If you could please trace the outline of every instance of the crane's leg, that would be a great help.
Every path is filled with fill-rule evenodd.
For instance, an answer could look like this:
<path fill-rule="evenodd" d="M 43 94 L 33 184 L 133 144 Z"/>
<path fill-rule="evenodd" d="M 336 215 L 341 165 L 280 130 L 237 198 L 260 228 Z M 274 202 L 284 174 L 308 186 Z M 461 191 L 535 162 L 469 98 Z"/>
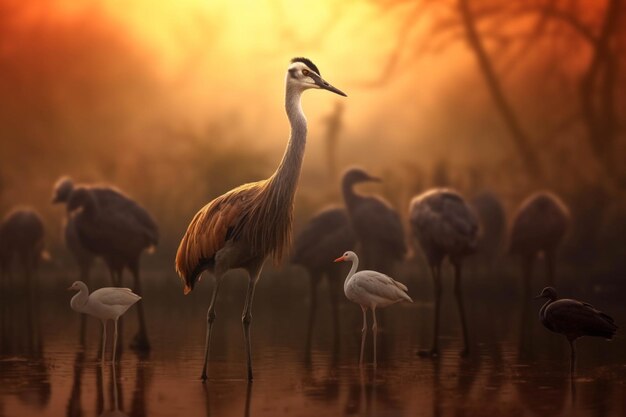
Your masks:
<path fill-rule="evenodd" d="M 462 327 L 464 344 L 464 348 L 461 352 L 461 356 L 466 356 L 469 352 L 469 341 L 466 318 L 463 300 L 462 287 L 461 289 L 462 271 L 462 266 L 460 261 L 454 263 L 455 275 L 455 280 L 454 291 L 460 316 Z"/>
<path fill-rule="evenodd" d="M 139 328 L 138 332 L 135 336 L 131 345 L 134 349 L 145 352 L 150 350 L 150 345 L 147 333 L 147 329 L 144 312 L 144 302 L 136 303 L 137 315 L 138 313 Z M 140 277 L 138 259 L 129 266 L 134 280 L 134 292 L 141 296 L 143 295 Z"/>
<path fill-rule="evenodd" d="M 307 358 L 310 358 L 310 356 L 312 345 L 312 337 L 315 318 L 317 307 L 317 287 L 319 283 L 320 279 L 320 275 L 316 273 L 310 273 L 310 306 L 308 324 L 307 328 L 306 351 Z"/>
<path fill-rule="evenodd" d="M 80 327 L 79 342 L 84 349 L 86 341 L 86 314 L 81 314 L 80 321 Z M 79 264 L 80 274 L 80 280 L 81 280 L 89 285 L 89 267 L 82 263 Z"/>
<path fill-rule="evenodd" d="M 115 366 L 116 354 L 117 343 L 118 335 L 118 319 L 114 319 L 114 340 L 113 344 L 112 361 L 112 365 Z"/>
<path fill-rule="evenodd" d="M 340 323 L 339 318 L 339 302 L 338 297 L 340 290 L 339 282 L 340 283 L 339 277 L 334 274 L 335 273 L 327 274 L 328 281 L 329 301 L 330 301 L 333 324 L 333 334 L 334 338 L 333 343 L 333 353 L 335 358 L 339 351 L 339 343 L 340 339 L 339 332 Z"/>
<path fill-rule="evenodd" d="M 367 330 L 367 318 L 366 316 L 367 308 L 363 306 L 361 306 L 363 314 L 363 323 L 361 341 L 361 343 L 359 364 L 361 367 L 363 363 L 364 351 L 365 342 Z"/>
<path fill-rule="evenodd" d="M 375 368 L 377 365 L 377 325 L 376 312 L 376 308 L 372 306 L 373 326 L 372 324 L 373 340 L 373 345 L 374 359 L 373 364 Z"/>
<path fill-rule="evenodd" d="M 207 371 L 209 359 L 210 346 L 211 338 L 211 334 L 213 323 L 216 317 L 215 308 L 217 298 L 220 284 L 222 279 L 222 274 L 218 274 L 215 278 L 215 285 L 212 296 L 211 302 L 207 312 L 207 330 L 205 344 L 205 348 L 204 363 L 201 378 L 202 382 L 207 380 Z"/>
<path fill-rule="evenodd" d="M 440 310 L 442 290 L 441 279 L 441 261 L 437 264 L 431 265 L 431 269 L 434 285 L 435 307 L 434 317 L 433 336 L 432 346 L 430 350 L 422 350 L 417 353 L 421 356 L 437 356 L 439 352 L 438 349 L 438 340 L 440 316 Z"/>
<path fill-rule="evenodd" d="M 106 336 L 106 320 L 102 320 L 103 329 L 102 338 L 102 345 L 101 362 L 103 366 L 104 364 L 105 360 L 105 356 Z"/>
<path fill-rule="evenodd" d="M 531 351 L 532 345 L 531 316 L 530 309 L 532 285 L 532 274 L 534 263 L 534 254 L 526 255 L 521 256 L 521 264 L 523 275 L 523 293 L 521 303 L 522 301 L 522 317 L 520 326 L 520 334 L 519 351 L 521 355 L 528 355 Z"/>
<path fill-rule="evenodd" d="M 250 332 L 251 316 L 251 310 L 254 294 L 256 283 L 258 280 L 261 270 L 259 267 L 257 272 L 251 273 L 246 294 L 246 299 L 242 316 L 242 324 L 244 336 L 244 341 L 246 350 L 247 366 L 247 372 L 248 382 L 253 380 Z"/>
<path fill-rule="evenodd" d="M 554 250 L 547 250 L 545 254 L 546 256 L 546 265 L 548 281 L 548 285 L 552 287 L 556 286 L 555 285 L 555 254 Z"/>
<path fill-rule="evenodd" d="M 575 374 L 576 358 L 575 339 L 569 339 L 568 337 L 568 339 L 570 346 L 571 351 L 570 372 L 570 377 L 573 378 Z"/>

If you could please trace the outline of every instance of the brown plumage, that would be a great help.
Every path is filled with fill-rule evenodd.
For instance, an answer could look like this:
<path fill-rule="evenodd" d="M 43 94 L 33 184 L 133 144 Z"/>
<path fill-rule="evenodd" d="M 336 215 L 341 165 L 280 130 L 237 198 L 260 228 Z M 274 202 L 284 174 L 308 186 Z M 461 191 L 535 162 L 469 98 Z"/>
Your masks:
<path fill-rule="evenodd" d="M 29 278 L 32 272 L 37 268 L 40 261 L 44 255 L 44 226 L 40 215 L 32 209 L 28 208 L 18 208 L 11 211 L 6 215 L 0 224 L 0 276 L 10 269 L 13 260 L 16 258 L 21 265 L 27 278 L 27 285 L 29 285 Z"/>
<path fill-rule="evenodd" d="M 294 58 L 287 72 L 285 107 L 291 127 L 291 134 L 286 151 L 276 172 L 267 180 L 243 185 L 215 199 L 205 206 L 194 216 L 181 240 L 176 257 L 176 269 L 184 285 L 184 293 L 188 294 L 193 289 L 200 274 L 206 270 L 214 273 L 216 279 L 211 302 L 207 314 L 207 335 L 205 347 L 205 359 L 201 379 L 207 380 L 206 368 L 208 364 L 212 325 L 215 319 L 215 304 L 221 280 L 227 269 L 244 268 L 250 277 L 242 319 L 247 360 L 248 379 L 252 380 L 252 366 L 249 331 L 251 319 L 251 307 L 255 286 L 266 258 L 271 255 L 276 261 L 280 260 L 290 239 L 293 213 L 293 203 L 301 168 L 306 142 L 307 126 L 300 102 L 302 91 L 311 88 L 321 88 L 346 96 L 322 79 L 316 66 L 306 58 Z"/>

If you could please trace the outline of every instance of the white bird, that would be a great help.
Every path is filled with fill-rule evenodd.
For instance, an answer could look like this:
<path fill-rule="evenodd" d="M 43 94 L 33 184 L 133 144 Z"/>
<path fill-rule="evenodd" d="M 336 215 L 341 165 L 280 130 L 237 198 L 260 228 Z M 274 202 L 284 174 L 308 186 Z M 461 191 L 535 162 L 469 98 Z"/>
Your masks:
<path fill-rule="evenodd" d="M 67 289 L 80 291 L 72 297 L 70 304 L 71 308 L 80 313 L 88 314 L 101 320 L 103 327 L 102 360 L 104 363 L 106 339 L 106 324 L 107 320 L 114 320 L 115 328 L 112 361 L 114 364 L 116 356 L 116 348 L 118 333 L 118 319 L 133 305 L 139 301 L 141 297 L 128 288 L 111 287 L 107 287 L 99 289 L 90 294 L 87 285 L 81 281 L 76 281 Z"/>
<path fill-rule="evenodd" d="M 369 270 L 365 270 L 356 272 L 359 262 L 358 256 L 353 251 L 347 251 L 333 262 L 348 261 L 352 261 L 352 266 L 344 283 L 344 293 L 348 299 L 360 305 L 363 313 L 363 321 L 362 336 L 359 365 L 363 363 L 364 346 L 367 329 L 367 308 L 372 309 L 373 323 L 372 327 L 373 337 L 374 359 L 374 367 L 377 363 L 376 356 L 376 342 L 377 330 L 376 307 L 385 307 L 403 300 L 413 302 L 413 301 L 407 293 L 408 289 L 405 285 L 380 272 Z"/>

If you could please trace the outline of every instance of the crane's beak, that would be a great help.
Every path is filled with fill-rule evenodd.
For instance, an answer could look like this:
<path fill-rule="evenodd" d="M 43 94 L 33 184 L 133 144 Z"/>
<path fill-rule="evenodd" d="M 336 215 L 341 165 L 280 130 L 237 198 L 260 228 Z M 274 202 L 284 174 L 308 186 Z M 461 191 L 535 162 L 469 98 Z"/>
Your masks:
<path fill-rule="evenodd" d="M 369 179 L 369 181 L 374 182 L 382 182 L 382 179 L 378 177 L 370 176 Z"/>
<path fill-rule="evenodd" d="M 309 75 L 315 82 L 315 84 L 321 88 L 332 92 L 342 96 L 347 97 L 345 93 L 338 89 L 333 86 L 318 75 L 311 71 Z"/>
<path fill-rule="evenodd" d="M 72 291 L 73 289 L 71 286 L 66 289 L 68 291 Z"/>
<path fill-rule="evenodd" d="M 342 255 L 342 257 L 340 257 L 334 260 L 333 262 L 338 262 L 345 261 L 345 259 Z"/>
<path fill-rule="evenodd" d="M 542 294 L 540 294 L 532 298 L 535 299 L 541 299 L 546 297 Z"/>

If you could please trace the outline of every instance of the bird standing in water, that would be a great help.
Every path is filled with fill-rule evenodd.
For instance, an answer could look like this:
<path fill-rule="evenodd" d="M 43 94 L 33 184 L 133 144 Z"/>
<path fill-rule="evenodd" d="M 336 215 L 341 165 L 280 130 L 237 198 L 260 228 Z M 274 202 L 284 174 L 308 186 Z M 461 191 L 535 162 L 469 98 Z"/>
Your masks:
<path fill-rule="evenodd" d="M 359 261 L 358 257 L 353 251 L 346 251 L 344 255 L 334 260 L 334 262 L 351 261 L 352 265 L 344 283 L 344 291 L 347 298 L 361 306 L 363 314 L 363 320 L 362 335 L 359 364 L 363 364 L 364 347 L 367 330 L 367 310 L 371 308 L 373 318 L 372 333 L 373 331 L 374 367 L 377 363 L 376 347 L 377 331 L 376 307 L 384 307 L 402 301 L 413 302 L 407 293 L 408 289 L 405 285 L 380 272 L 365 270 L 357 272 Z"/>
<path fill-rule="evenodd" d="M 116 349 L 118 334 L 118 319 L 134 304 L 141 300 L 140 296 L 132 292 L 129 288 L 109 287 L 99 289 L 90 294 L 87 285 L 81 281 L 75 281 L 67 290 L 80 291 L 70 300 L 70 305 L 72 309 L 80 313 L 88 314 L 101 320 L 103 327 L 102 355 L 101 359 L 104 364 L 106 340 L 106 320 L 114 320 L 115 327 L 112 361 L 114 364 L 116 357 Z"/>
<path fill-rule="evenodd" d="M 206 381 L 212 325 L 215 319 L 215 305 L 220 284 L 225 272 L 235 268 L 243 268 L 250 275 L 242 317 L 242 321 L 247 361 L 247 376 L 249 381 L 253 379 L 250 339 L 251 307 L 255 288 L 264 262 L 269 255 L 278 261 L 290 239 L 293 214 L 293 204 L 304 155 L 307 132 L 307 123 L 301 105 L 301 94 L 308 89 L 323 89 L 345 96 L 345 94 L 322 79 L 316 65 L 306 58 L 293 58 L 288 68 L 286 78 L 285 108 L 291 127 L 291 133 L 287 147 L 280 165 L 269 179 L 240 186 L 216 198 L 205 206 L 195 215 L 181 241 L 176 258 L 176 269 L 184 284 L 184 293 L 188 294 L 192 290 L 201 273 L 207 269 L 215 275 L 215 285 L 207 316 L 207 328 L 204 363 L 201 379 Z"/>
<path fill-rule="evenodd" d="M 549 300 L 542 306 L 539 313 L 541 322 L 546 328 L 554 332 L 562 334 L 566 337 L 570 345 L 571 353 L 570 374 L 574 376 L 576 357 L 575 340 L 583 336 L 589 336 L 602 337 L 608 340 L 611 340 L 618 328 L 615 324 L 613 318 L 598 310 L 590 304 L 571 299 L 558 299 L 555 288 L 547 287 L 536 298 L 545 298 Z"/>

